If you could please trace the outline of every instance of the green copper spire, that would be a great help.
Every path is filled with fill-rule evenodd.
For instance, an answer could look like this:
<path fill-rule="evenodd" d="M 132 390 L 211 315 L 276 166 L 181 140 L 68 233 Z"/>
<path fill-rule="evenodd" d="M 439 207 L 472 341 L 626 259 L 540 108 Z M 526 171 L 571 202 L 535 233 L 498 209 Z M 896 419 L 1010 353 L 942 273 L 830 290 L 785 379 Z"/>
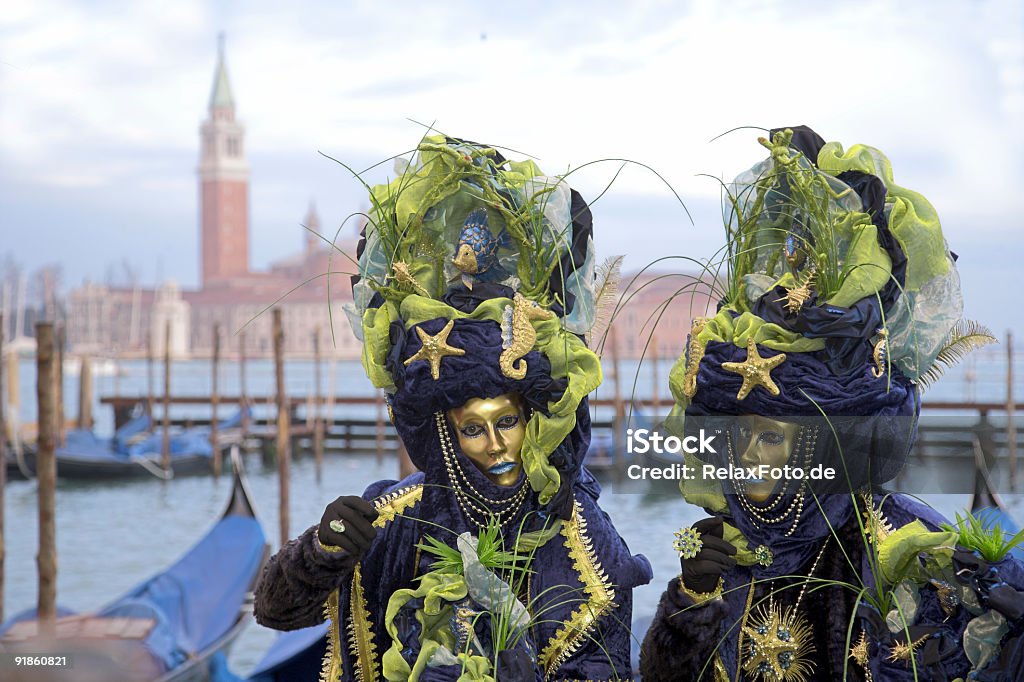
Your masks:
<path fill-rule="evenodd" d="M 218 37 L 218 62 L 208 108 L 234 108 L 234 102 L 227 73 L 224 52 L 224 33 L 220 33 Z"/>

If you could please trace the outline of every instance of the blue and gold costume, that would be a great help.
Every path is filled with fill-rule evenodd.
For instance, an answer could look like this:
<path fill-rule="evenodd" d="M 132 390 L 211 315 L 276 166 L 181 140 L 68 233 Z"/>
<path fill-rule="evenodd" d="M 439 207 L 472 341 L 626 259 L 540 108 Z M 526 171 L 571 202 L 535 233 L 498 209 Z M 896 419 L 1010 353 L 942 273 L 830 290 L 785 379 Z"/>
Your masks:
<path fill-rule="evenodd" d="M 962 352 L 989 339 L 977 330 L 963 332 L 959 280 L 933 208 L 921 195 L 896 185 L 887 159 L 874 148 L 827 143 L 806 127 L 775 131 L 761 142 L 770 154 L 728 188 L 728 256 L 723 268 L 722 301 L 715 315 L 695 320 L 685 352 L 670 375 L 679 430 L 702 429 L 716 433 L 716 453 L 702 456 L 718 466 L 739 466 L 751 439 L 750 414 L 773 420 L 794 434 L 787 464 L 809 471 L 818 464 L 838 470 L 837 479 L 823 484 L 784 479 L 762 496 L 753 496 L 744 480 L 700 480 L 682 485 L 685 498 L 725 521 L 724 537 L 737 551 L 715 590 L 697 593 L 683 579 L 697 545 L 693 532 L 683 533 L 684 575 L 669 584 L 641 652 L 641 671 L 646 682 L 699 679 L 798 682 L 809 680 L 1020 680 L 1024 653 L 1024 570 L 1009 557 L 981 558 L 935 511 L 905 495 L 885 493 L 880 486 L 898 474 L 915 437 L 921 388 L 934 374 L 935 359 L 952 347 Z"/>
<path fill-rule="evenodd" d="M 314 527 L 288 545 L 272 560 L 257 595 L 257 616 L 270 627 L 290 629 L 330 619 L 330 647 L 324 665 L 324 680 L 494 680 L 498 650 L 514 647 L 528 663 L 509 679 L 552 680 L 629 680 L 631 589 L 651 580 L 646 558 L 632 555 L 598 504 L 599 486 L 581 463 L 591 440 L 587 396 L 602 381 L 599 361 L 581 339 L 594 318 L 591 216 L 583 199 L 560 179 L 544 177 L 532 162 L 508 162 L 493 149 L 449 138 L 429 137 L 420 145 L 417 159 L 395 182 L 372 188 L 373 211 L 361 252 L 351 317 L 364 338 L 363 364 L 372 382 L 387 392 L 392 421 L 420 472 L 402 481 L 380 481 L 363 493 L 378 511 L 374 542 L 358 563 L 318 546 Z M 529 409 L 520 476 L 513 486 L 498 486 L 476 468 L 462 451 L 446 412 L 474 398 L 489 398 L 517 393 Z M 475 591 L 468 560 L 462 572 L 443 571 L 424 547 L 429 535 L 464 552 L 488 526 L 497 527 L 504 547 L 530 556 L 526 579 L 504 583 L 530 618 L 503 644 L 494 626 L 501 614 Z"/>

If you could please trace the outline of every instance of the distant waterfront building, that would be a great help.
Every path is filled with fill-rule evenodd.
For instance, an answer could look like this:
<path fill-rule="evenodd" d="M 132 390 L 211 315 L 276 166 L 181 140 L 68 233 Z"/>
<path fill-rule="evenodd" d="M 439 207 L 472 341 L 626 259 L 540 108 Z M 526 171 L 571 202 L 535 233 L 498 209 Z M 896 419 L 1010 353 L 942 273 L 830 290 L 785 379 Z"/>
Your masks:
<path fill-rule="evenodd" d="M 188 290 L 169 282 L 156 290 L 87 283 L 69 292 L 68 339 L 71 352 L 143 356 L 151 342 L 155 354 L 162 354 L 165 322 L 172 323 L 171 351 L 177 357 L 210 357 L 217 324 L 222 333 L 221 348 L 225 357 L 235 356 L 243 350 L 250 357 L 269 357 L 273 351 L 270 307 L 282 308 L 286 355 L 311 358 L 317 333 L 324 357 L 359 359 L 362 345 L 354 336 L 342 307 L 351 301 L 349 278 L 357 244 L 353 236 L 330 246 L 317 236 L 321 224 L 312 201 L 303 222 L 306 227 L 299 252 L 271 264 L 266 272 L 249 269 L 249 172 L 245 144 L 245 129 L 236 118 L 236 107 L 221 43 L 206 115 L 199 128 L 198 201 L 200 289 Z M 623 277 L 621 289 L 630 295 L 628 304 L 615 316 L 615 347 L 620 358 L 641 358 L 654 318 L 660 316 L 656 337 L 659 358 L 677 357 L 684 347 L 692 316 L 705 314 L 709 300 L 705 293 L 677 293 L 693 279 L 662 273 Z"/>
<path fill-rule="evenodd" d="M 251 271 L 249 261 L 249 170 L 245 146 L 245 129 L 236 118 L 236 107 L 221 43 L 205 119 L 199 127 L 198 202 L 200 289 L 184 291 L 171 282 L 158 289 L 116 287 L 87 283 L 69 292 L 68 339 L 72 351 L 102 354 L 144 355 L 150 342 L 156 354 L 162 353 L 165 321 L 172 320 L 172 353 L 178 357 L 207 357 L 212 354 L 214 328 L 220 324 L 222 352 L 228 357 L 243 352 L 255 358 L 272 354 L 271 305 L 282 308 L 287 355 L 312 356 L 317 332 L 324 357 L 357 358 L 361 351 L 341 307 L 351 299 L 348 275 L 326 273 L 352 269 L 344 253 L 355 254 L 355 239 L 339 240 L 332 248 L 312 232 L 319 232 L 321 222 L 311 202 L 303 224 L 307 227 L 300 252 L 270 265 L 268 271 Z M 328 302 L 328 276 L 331 284 Z"/>
<path fill-rule="evenodd" d="M 156 292 L 156 296 L 150 316 L 150 333 L 152 341 L 153 353 L 159 357 L 165 353 L 165 340 L 172 356 L 180 358 L 189 356 L 191 349 L 191 305 L 182 296 L 181 289 L 175 281 L 168 281 Z"/>

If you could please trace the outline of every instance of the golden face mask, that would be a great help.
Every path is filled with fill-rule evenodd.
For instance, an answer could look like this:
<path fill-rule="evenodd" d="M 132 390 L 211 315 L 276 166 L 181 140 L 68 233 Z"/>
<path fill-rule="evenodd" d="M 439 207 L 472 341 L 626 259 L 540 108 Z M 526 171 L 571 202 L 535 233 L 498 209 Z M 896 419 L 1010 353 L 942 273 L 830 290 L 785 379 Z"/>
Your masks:
<path fill-rule="evenodd" d="M 800 425 L 783 422 L 756 415 L 748 415 L 739 418 L 739 440 L 737 446 L 738 459 L 736 465 L 747 468 L 756 467 L 763 464 L 775 468 L 781 468 L 789 462 L 800 430 Z M 762 480 L 745 482 L 745 493 L 750 500 L 759 503 L 768 499 L 780 481 L 767 478 Z"/>
<path fill-rule="evenodd" d="M 517 482 L 522 468 L 521 449 L 525 437 L 526 425 L 525 412 L 521 397 L 516 393 L 508 393 L 492 398 L 473 398 L 460 407 L 449 410 L 447 415 L 455 430 L 462 452 L 493 482 L 501 486 L 512 486 Z"/>

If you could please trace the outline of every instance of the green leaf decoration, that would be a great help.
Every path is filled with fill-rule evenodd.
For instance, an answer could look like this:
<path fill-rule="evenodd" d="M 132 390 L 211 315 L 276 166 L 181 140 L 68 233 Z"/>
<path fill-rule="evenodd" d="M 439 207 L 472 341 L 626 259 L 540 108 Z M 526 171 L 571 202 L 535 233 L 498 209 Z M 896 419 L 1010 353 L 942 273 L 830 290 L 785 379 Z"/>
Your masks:
<path fill-rule="evenodd" d="M 889 585 L 894 585 L 908 578 L 922 583 L 929 576 L 917 557 L 924 552 L 938 564 L 948 563 L 951 558 L 957 538 L 956 533 L 951 531 L 929 531 L 922 522 L 916 520 L 890 533 L 878 546 L 878 561 L 883 576 Z"/>
<path fill-rule="evenodd" d="M 943 529 L 957 534 L 959 544 L 980 554 L 987 561 L 994 563 L 1000 561 L 1014 548 L 1024 542 L 1024 529 L 1012 535 L 988 514 L 982 512 L 976 516 L 969 511 L 963 516 L 957 512 L 955 524 L 943 524 Z"/>

